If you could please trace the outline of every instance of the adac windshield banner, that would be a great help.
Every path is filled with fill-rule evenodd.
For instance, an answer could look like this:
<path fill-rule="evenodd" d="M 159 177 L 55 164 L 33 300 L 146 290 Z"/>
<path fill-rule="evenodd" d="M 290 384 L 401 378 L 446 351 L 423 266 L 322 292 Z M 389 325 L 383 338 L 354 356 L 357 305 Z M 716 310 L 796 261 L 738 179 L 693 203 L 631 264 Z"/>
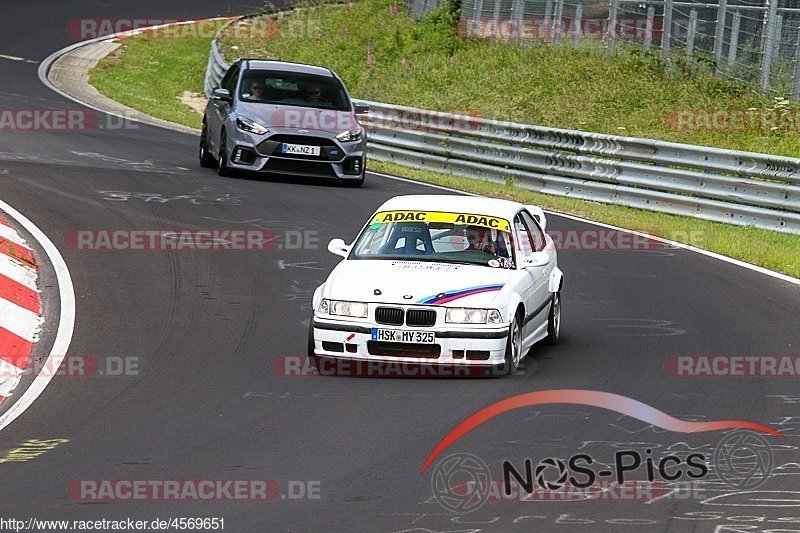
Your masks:
<path fill-rule="evenodd" d="M 510 223 L 504 219 L 490 216 L 464 213 L 441 212 L 435 211 L 383 211 L 376 214 L 370 225 L 397 222 L 450 223 L 460 225 L 464 225 L 477 226 L 506 232 L 510 232 Z"/>

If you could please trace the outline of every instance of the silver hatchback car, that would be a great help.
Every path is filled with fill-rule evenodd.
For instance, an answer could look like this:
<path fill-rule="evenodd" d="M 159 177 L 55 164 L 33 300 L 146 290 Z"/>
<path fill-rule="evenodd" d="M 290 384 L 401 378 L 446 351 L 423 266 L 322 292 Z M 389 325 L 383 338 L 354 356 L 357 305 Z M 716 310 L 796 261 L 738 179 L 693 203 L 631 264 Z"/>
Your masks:
<path fill-rule="evenodd" d="M 360 187 L 364 182 L 366 159 L 366 133 L 355 116 L 369 112 L 368 105 L 352 102 L 341 79 L 331 69 L 288 62 L 247 59 L 239 59 L 225 74 L 219 87 L 214 89 L 205 111 L 199 150 L 200 165 L 215 168 L 222 177 L 237 169 L 284 176 L 332 178 L 350 186 Z"/>

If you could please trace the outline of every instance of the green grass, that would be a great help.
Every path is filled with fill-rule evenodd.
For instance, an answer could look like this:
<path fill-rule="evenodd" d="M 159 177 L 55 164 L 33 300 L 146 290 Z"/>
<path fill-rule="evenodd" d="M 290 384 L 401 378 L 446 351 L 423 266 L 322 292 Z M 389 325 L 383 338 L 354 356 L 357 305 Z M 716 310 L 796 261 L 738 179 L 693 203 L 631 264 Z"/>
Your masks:
<path fill-rule="evenodd" d="M 668 73 L 662 69 L 655 53 L 644 58 L 620 46 L 620 56 L 612 60 L 596 49 L 558 47 L 545 44 L 525 45 L 461 39 L 454 30 L 454 20 L 443 8 L 421 23 L 405 15 L 401 5 L 397 14 L 392 14 L 393 0 L 366 0 L 354 3 L 350 9 L 327 6 L 298 11 L 281 19 L 277 38 L 259 40 L 234 38 L 222 41 L 224 53 L 230 61 L 240 57 L 265 57 L 330 66 L 339 74 L 356 97 L 385 102 L 547 126 L 649 138 L 800 157 L 800 124 L 770 132 L 770 127 L 741 130 L 720 129 L 678 130 L 673 119 L 678 110 L 760 110 L 787 113 L 800 108 L 791 103 L 760 99 L 748 86 L 703 74 L 703 70 L 679 60 Z M 367 66 L 367 53 L 371 49 L 373 68 Z"/>
<path fill-rule="evenodd" d="M 201 93 L 203 89 L 205 70 L 208 58 L 210 39 L 190 39 L 148 38 L 147 33 L 124 39 L 121 47 L 101 61 L 90 73 L 90 83 L 105 95 L 119 102 L 156 117 L 199 129 L 202 121 L 200 115 L 177 99 L 185 91 Z"/>
<path fill-rule="evenodd" d="M 281 36 L 265 41 L 244 40 L 223 42 L 230 60 L 240 56 L 256 56 L 329 65 L 343 77 L 354 96 L 415 106 L 553 126 L 800 156 L 800 136 L 795 132 L 676 132 L 665 126 L 664 113 L 671 109 L 720 109 L 775 108 L 771 102 L 758 99 L 741 86 L 711 78 L 664 74 L 652 60 L 631 56 L 610 60 L 590 50 L 559 49 L 544 45 L 523 47 L 460 40 L 448 30 L 449 22 L 434 18 L 418 24 L 400 13 L 392 15 L 389 1 L 371 0 L 345 7 L 316 8 L 283 18 Z M 670 238 L 800 277 L 800 237 L 618 206 L 534 193 L 518 188 L 370 161 L 369 168 L 489 196 L 517 199 L 553 210 Z M 89 81 L 107 96 L 157 117 L 198 128 L 202 118 L 176 98 L 185 91 L 201 92 L 210 42 L 206 39 L 151 39 L 145 34 L 124 40 L 124 46 L 93 69 Z M 366 51 L 371 41 L 374 69 L 367 68 Z"/>

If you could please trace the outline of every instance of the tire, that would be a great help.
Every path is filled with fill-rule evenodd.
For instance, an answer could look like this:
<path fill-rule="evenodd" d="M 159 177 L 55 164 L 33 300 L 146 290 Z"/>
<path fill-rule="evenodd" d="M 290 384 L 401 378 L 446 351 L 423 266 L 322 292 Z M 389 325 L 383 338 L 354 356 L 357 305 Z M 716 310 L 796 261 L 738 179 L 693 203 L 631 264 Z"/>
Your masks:
<path fill-rule="evenodd" d="M 509 328 L 509 331 L 507 339 L 505 359 L 502 365 L 500 374 L 506 376 L 513 375 L 519 365 L 521 359 L 522 335 L 522 329 L 520 317 L 518 313 Z"/>
<path fill-rule="evenodd" d="M 544 344 L 552 345 L 557 344 L 560 335 L 561 313 L 561 304 L 560 289 L 558 292 L 554 293 L 548 316 L 547 336 L 544 340 Z"/>
<path fill-rule="evenodd" d="M 204 119 L 202 128 L 199 146 L 199 158 L 200 166 L 206 168 L 214 168 L 216 162 L 213 156 L 209 153 L 207 143 L 207 125 Z"/>
<path fill-rule="evenodd" d="M 217 171 L 218 175 L 222 177 L 226 177 L 231 175 L 231 171 L 228 165 L 227 156 L 227 149 L 226 145 L 227 143 L 226 134 L 224 130 L 222 131 L 219 148 L 219 153 L 217 159 Z"/>

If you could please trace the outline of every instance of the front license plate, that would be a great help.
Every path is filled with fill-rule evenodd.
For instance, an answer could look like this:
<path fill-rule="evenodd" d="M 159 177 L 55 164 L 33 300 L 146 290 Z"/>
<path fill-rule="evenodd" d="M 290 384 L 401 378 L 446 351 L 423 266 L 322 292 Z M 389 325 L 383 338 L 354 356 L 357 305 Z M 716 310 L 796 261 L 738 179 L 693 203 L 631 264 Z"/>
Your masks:
<path fill-rule="evenodd" d="M 397 330 L 392 329 L 372 328 L 372 340 L 390 342 L 406 343 L 429 344 L 434 344 L 435 340 L 433 331 L 427 331 Z"/>
<path fill-rule="evenodd" d="M 293 144 L 283 143 L 282 146 L 282 153 L 287 154 L 294 154 L 305 155 L 320 156 L 320 146 L 313 146 Z"/>

